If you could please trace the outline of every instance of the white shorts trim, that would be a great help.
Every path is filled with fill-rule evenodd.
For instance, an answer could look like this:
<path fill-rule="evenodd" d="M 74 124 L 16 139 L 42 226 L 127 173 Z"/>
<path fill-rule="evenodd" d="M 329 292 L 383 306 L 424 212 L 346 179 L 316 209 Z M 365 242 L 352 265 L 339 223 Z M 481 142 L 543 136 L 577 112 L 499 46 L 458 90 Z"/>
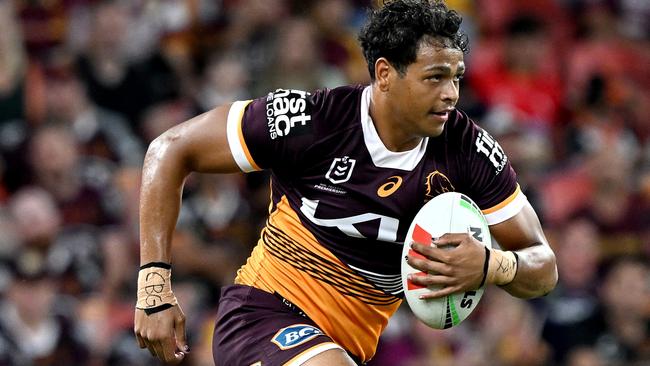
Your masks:
<path fill-rule="evenodd" d="M 298 355 L 288 362 L 283 365 L 286 366 L 299 366 L 301 365 L 310 359 L 326 351 L 333 349 L 339 349 L 344 350 L 341 346 L 335 343 L 331 342 L 325 342 L 317 345 L 304 351 Z"/>

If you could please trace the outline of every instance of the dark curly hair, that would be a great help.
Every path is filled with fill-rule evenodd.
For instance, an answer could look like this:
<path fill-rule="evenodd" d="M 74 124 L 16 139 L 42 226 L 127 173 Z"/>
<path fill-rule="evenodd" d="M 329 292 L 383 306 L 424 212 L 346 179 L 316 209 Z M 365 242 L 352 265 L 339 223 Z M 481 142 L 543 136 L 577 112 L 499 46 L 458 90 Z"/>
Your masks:
<path fill-rule="evenodd" d="M 369 19 L 360 32 L 359 38 L 372 80 L 375 79 L 374 67 L 377 59 L 384 57 L 397 69 L 400 75 L 404 75 L 407 66 L 415 61 L 418 47 L 423 37 L 429 36 L 440 42 L 445 47 L 457 48 L 466 54 L 469 48 L 468 36 L 459 30 L 462 18 L 456 11 L 448 9 L 442 1 L 420 0 L 395 0 L 385 3 L 383 7 L 369 12 Z"/>

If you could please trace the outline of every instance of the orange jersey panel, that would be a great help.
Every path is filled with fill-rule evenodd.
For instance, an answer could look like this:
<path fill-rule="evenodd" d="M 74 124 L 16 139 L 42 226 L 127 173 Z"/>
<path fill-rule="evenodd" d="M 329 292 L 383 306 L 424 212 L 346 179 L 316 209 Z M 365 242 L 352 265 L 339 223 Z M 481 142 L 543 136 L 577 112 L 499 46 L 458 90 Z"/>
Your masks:
<path fill-rule="evenodd" d="M 255 287 L 271 293 L 277 292 L 303 310 L 329 336 L 336 342 L 359 358 L 367 361 L 374 355 L 379 337 L 386 326 L 388 319 L 397 309 L 401 302 L 399 298 L 387 295 L 357 274 L 319 243 L 313 235 L 301 223 L 297 215 L 288 203 L 286 197 L 282 197 L 271 214 L 258 243 L 248 261 L 238 272 L 236 283 Z"/>

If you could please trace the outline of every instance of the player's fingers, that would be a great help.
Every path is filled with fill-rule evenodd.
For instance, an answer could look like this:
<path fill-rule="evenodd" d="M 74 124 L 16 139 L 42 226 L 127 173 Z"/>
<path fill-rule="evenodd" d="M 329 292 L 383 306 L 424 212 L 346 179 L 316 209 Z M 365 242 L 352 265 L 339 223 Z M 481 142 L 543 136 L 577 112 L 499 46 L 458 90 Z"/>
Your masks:
<path fill-rule="evenodd" d="M 164 362 L 168 362 L 167 361 L 165 357 L 165 353 L 164 348 L 161 341 L 160 340 L 150 341 L 150 349 L 153 349 L 153 353 L 155 357 Z"/>
<path fill-rule="evenodd" d="M 448 264 L 429 259 L 411 255 L 407 256 L 407 263 L 412 267 L 420 270 L 425 272 L 446 275 L 448 276 L 453 274 L 453 268 Z"/>
<path fill-rule="evenodd" d="M 176 345 L 175 343 L 172 339 L 170 343 L 166 345 L 165 350 L 166 351 L 165 356 L 166 362 L 172 365 L 175 365 L 179 363 L 183 360 L 185 356 L 185 352 L 176 350 Z"/>
<path fill-rule="evenodd" d="M 145 345 L 147 349 L 153 357 L 158 357 L 156 353 L 155 348 L 153 342 L 149 341 L 145 341 Z"/>
<path fill-rule="evenodd" d="M 176 343 L 174 338 L 171 334 L 168 336 L 162 337 L 158 342 L 157 340 L 155 347 L 158 358 L 162 360 L 166 363 L 173 365 L 180 363 L 185 357 L 185 353 L 181 351 L 176 351 Z"/>
<path fill-rule="evenodd" d="M 186 320 L 185 315 L 180 310 L 175 319 L 174 325 L 174 329 L 176 338 L 176 347 L 180 350 L 185 353 L 189 352 L 189 347 L 187 343 L 186 330 L 186 325 L 185 327 Z"/>
<path fill-rule="evenodd" d="M 172 364 L 176 364 L 180 362 L 184 358 L 184 354 L 181 352 L 176 352 L 176 346 L 175 342 L 173 338 L 169 337 L 164 339 L 160 341 L 164 359 L 165 362 Z"/>
<path fill-rule="evenodd" d="M 431 274 L 419 275 L 410 274 L 407 279 L 414 284 L 422 286 L 446 286 L 455 285 L 457 281 L 454 278 L 442 275 L 434 274 L 436 275 Z"/>
<path fill-rule="evenodd" d="M 440 290 L 436 290 L 419 296 L 419 298 L 423 300 L 430 299 L 434 299 L 444 297 L 452 294 L 461 291 L 460 287 L 456 286 L 450 286 L 442 288 Z"/>
<path fill-rule="evenodd" d="M 136 334 L 136 338 L 139 348 L 145 348 L 146 346 L 146 345 L 143 339 L 139 333 L 137 331 Z"/>
<path fill-rule="evenodd" d="M 448 250 L 438 248 L 430 245 L 425 245 L 417 243 L 411 243 L 411 249 L 416 252 L 431 260 L 445 263 L 449 263 L 451 259 L 451 255 Z M 418 257 L 413 253 L 409 252 L 409 256 L 414 257 Z"/>
<path fill-rule="evenodd" d="M 451 246 L 457 246 L 469 237 L 467 233 L 447 233 L 438 238 L 434 238 L 431 242 L 438 247 Z"/>
<path fill-rule="evenodd" d="M 138 309 L 137 308 L 134 312 L 134 328 L 133 330 L 136 337 L 136 339 L 140 348 L 144 348 L 147 346 L 143 336 L 143 329 L 142 331 L 143 323 L 142 315 L 141 313 L 142 311 Z"/>

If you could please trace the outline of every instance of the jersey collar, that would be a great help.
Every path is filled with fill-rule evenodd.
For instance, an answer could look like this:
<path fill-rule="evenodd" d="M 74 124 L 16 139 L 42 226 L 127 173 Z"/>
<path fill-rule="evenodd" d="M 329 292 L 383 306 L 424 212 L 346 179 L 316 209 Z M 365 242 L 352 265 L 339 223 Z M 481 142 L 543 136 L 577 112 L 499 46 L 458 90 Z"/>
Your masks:
<path fill-rule="evenodd" d="M 360 119 L 362 127 L 364 142 L 375 166 L 382 168 L 388 168 L 406 170 L 410 171 L 414 169 L 424 156 L 427 146 L 429 138 L 423 138 L 417 146 L 411 150 L 400 152 L 394 152 L 387 149 L 378 134 L 369 112 L 370 103 L 372 94 L 372 87 L 368 86 L 362 91 L 360 110 Z"/>

